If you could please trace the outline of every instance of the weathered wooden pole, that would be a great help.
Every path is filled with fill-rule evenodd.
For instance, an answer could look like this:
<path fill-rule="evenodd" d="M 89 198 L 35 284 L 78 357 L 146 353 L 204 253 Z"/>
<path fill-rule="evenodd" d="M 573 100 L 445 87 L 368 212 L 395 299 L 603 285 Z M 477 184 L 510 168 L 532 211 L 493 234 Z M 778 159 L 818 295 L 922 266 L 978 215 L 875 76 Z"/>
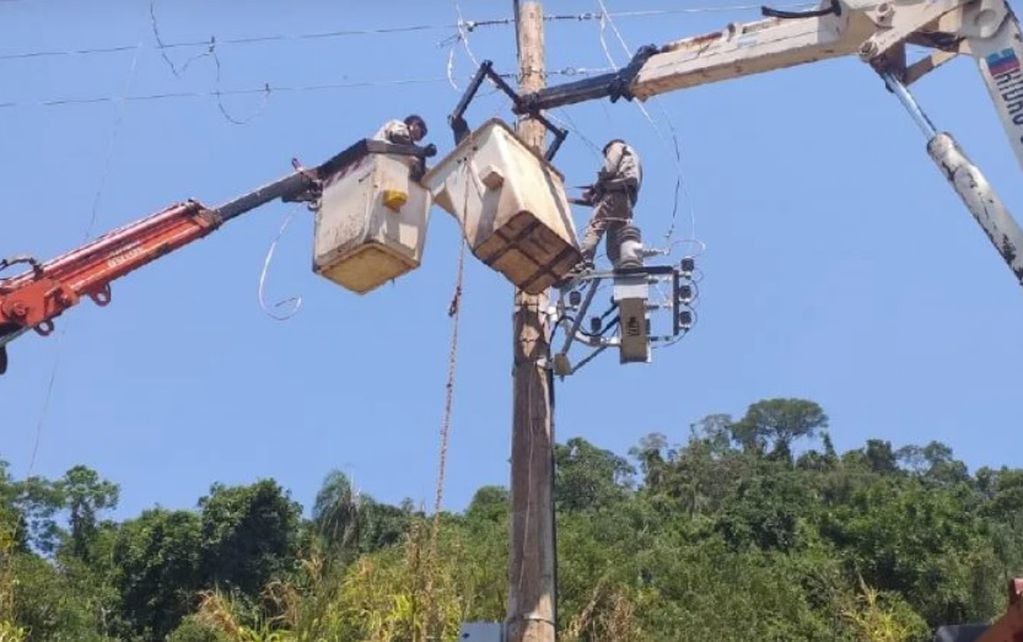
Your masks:
<path fill-rule="evenodd" d="M 554 642 L 556 637 L 555 608 L 555 547 L 553 497 L 553 380 L 547 371 L 549 324 L 545 315 L 549 299 L 547 293 L 532 295 L 517 290 L 514 311 L 513 419 L 511 469 L 511 514 L 507 626 L 507 642 Z M 520 81 L 519 88 L 522 93 L 539 90 L 546 85 L 544 53 L 544 23 L 541 3 L 535 0 L 514 0 Z M 545 145 L 545 127 L 539 122 L 524 116 L 518 122 L 518 135 L 541 155 Z"/>

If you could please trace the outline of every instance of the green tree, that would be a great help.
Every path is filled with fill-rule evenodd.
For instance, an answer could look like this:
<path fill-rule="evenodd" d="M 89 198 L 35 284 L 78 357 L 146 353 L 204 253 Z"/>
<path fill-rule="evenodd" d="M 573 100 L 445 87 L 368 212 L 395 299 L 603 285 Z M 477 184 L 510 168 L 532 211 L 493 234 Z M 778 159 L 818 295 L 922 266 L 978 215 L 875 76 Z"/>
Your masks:
<path fill-rule="evenodd" d="M 769 467 L 760 467 L 762 473 L 742 482 L 734 498 L 716 519 L 716 528 L 732 546 L 743 548 L 752 546 L 765 551 L 774 550 L 791 551 L 805 544 L 804 540 L 813 527 L 818 499 L 812 488 L 807 485 L 803 474 L 786 470 L 782 471 L 771 471 Z"/>
<path fill-rule="evenodd" d="M 73 577 L 54 564 L 31 554 L 23 554 L 16 557 L 13 568 L 16 581 L 14 600 L 15 623 L 29 630 L 29 642 L 97 642 L 108 639 L 102 632 L 104 628 L 103 611 L 97 602 L 97 593 L 102 591 L 102 587 L 76 582 Z"/>
<path fill-rule="evenodd" d="M 327 545 L 328 550 L 335 555 L 347 555 L 360 552 L 363 527 L 363 517 L 361 507 L 361 499 L 353 490 L 349 480 L 343 472 L 335 470 L 327 475 L 316 497 L 312 512 L 312 522 L 317 533 Z"/>
<path fill-rule="evenodd" d="M 245 595 L 255 597 L 270 579 L 276 575 L 285 573 L 293 567 L 297 550 L 300 507 L 274 480 L 262 480 L 251 485 L 231 487 L 215 484 L 208 495 L 200 499 L 201 519 L 201 566 L 205 585 L 217 585 L 241 591 Z"/>
<path fill-rule="evenodd" d="M 16 506 L 24 520 L 23 537 L 34 549 L 46 555 L 53 555 L 66 537 L 66 533 L 58 521 L 58 514 L 66 507 L 66 497 L 59 483 L 35 476 L 12 485 L 16 495 Z"/>
<path fill-rule="evenodd" d="M 630 449 L 629 453 L 639 464 L 640 469 L 643 474 L 643 482 L 646 487 L 651 488 L 658 487 L 662 484 L 666 466 L 666 460 L 671 457 L 671 453 L 668 449 L 668 439 L 663 433 L 651 433 L 642 438 L 638 445 Z"/>
<path fill-rule="evenodd" d="M 572 438 L 565 444 L 556 444 L 555 449 L 555 502 L 559 510 L 605 509 L 610 508 L 627 498 L 635 471 L 628 461 L 607 450 L 600 449 L 581 438 Z"/>
<path fill-rule="evenodd" d="M 371 496 L 354 491 L 348 478 L 342 472 L 335 470 L 328 474 L 318 492 L 313 506 L 311 523 L 317 535 L 337 561 L 347 562 L 353 554 L 373 552 L 385 547 L 399 544 L 407 531 L 411 516 L 410 506 L 397 507 L 377 502 Z"/>
<path fill-rule="evenodd" d="M 987 529 L 974 512 L 973 495 L 953 489 L 934 488 L 921 481 L 911 480 L 905 482 L 883 479 L 855 491 L 847 502 L 832 509 L 822 531 L 842 553 L 852 573 L 860 573 L 867 584 L 879 590 L 898 593 L 932 625 L 987 619 L 999 609 L 1003 567 L 999 561 Z"/>
<path fill-rule="evenodd" d="M 197 605 L 196 593 L 200 588 L 201 525 L 199 517 L 193 512 L 154 509 L 145 512 L 138 518 L 125 523 L 118 534 L 113 550 L 113 563 L 116 569 L 116 583 L 120 596 L 122 614 L 132 630 L 149 638 L 161 638 L 177 626 L 179 621 Z"/>
<path fill-rule="evenodd" d="M 116 508 L 119 495 L 119 487 L 114 483 L 101 479 L 97 472 L 85 466 L 74 466 L 54 485 L 63 498 L 64 505 L 69 513 L 70 535 L 70 553 L 86 561 L 90 559 L 90 546 L 96 536 L 98 525 L 98 515 L 102 510 Z"/>
<path fill-rule="evenodd" d="M 818 429 L 826 428 L 828 424 L 828 417 L 816 402 L 799 399 L 775 398 L 756 402 L 749 407 L 743 418 L 731 425 L 732 437 L 748 451 L 758 454 L 765 453 L 769 444 L 773 446 L 772 454 L 787 460 L 791 458 L 791 446 L 794 441 L 801 438 L 812 437 Z"/>
<path fill-rule="evenodd" d="M 881 474 L 893 474 L 898 472 L 897 458 L 895 453 L 892 449 L 891 443 L 887 441 L 876 439 L 868 439 L 865 450 L 865 459 L 868 466 L 872 471 Z"/>

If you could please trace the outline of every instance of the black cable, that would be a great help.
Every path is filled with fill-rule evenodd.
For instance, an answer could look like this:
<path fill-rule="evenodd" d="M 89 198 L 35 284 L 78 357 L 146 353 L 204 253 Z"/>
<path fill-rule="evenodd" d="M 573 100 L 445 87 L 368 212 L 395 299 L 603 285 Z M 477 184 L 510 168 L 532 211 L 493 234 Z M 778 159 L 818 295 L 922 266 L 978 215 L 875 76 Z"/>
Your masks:
<path fill-rule="evenodd" d="M 42 274 L 43 270 L 41 263 L 38 260 L 30 256 L 20 255 L 0 260 L 0 272 L 12 266 L 20 264 L 26 264 L 30 265 L 34 273 L 38 276 Z"/>
<path fill-rule="evenodd" d="M 553 368 L 548 367 L 546 371 L 548 388 L 550 415 L 549 413 L 551 447 L 550 452 L 550 464 L 551 470 L 549 491 L 551 512 L 550 516 L 553 542 L 552 558 L 552 582 L 555 589 L 555 598 L 552 605 L 552 616 L 554 623 L 554 629 L 555 641 L 559 637 L 557 628 L 559 620 L 557 598 L 559 594 L 557 590 L 558 584 L 558 545 L 557 522 L 557 510 L 556 506 L 557 492 L 556 476 L 557 472 L 555 420 L 556 414 L 555 375 Z M 548 344 L 548 357 L 550 348 Z"/>
<path fill-rule="evenodd" d="M 761 7 L 762 16 L 782 19 L 796 19 L 820 17 L 831 15 L 841 16 L 842 10 L 839 0 L 831 0 L 831 4 L 828 8 L 805 11 L 790 11 L 775 9 L 765 6 Z"/>
<path fill-rule="evenodd" d="M 605 326 L 597 333 L 592 333 L 582 329 L 581 325 L 576 331 L 585 336 L 591 338 L 602 338 L 611 329 L 617 325 L 620 320 L 620 317 L 615 317 L 612 321 Z M 575 322 L 575 317 L 565 315 L 559 319 L 555 328 L 556 329 L 561 322 L 566 321 Z"/>

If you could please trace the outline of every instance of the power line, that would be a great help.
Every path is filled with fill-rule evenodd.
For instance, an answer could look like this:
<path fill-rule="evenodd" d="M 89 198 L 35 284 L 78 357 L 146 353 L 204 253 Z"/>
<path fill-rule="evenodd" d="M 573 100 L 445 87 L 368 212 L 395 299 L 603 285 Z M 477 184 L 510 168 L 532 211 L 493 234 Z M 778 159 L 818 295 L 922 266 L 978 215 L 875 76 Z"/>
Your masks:
<path fill-rule="evenodd" d="M 180 71 L 166 53 L 167 49 L 166 44 L 162 40 L 156 15 L 156 0 L 150 0 L 149 6 L 150 24 L 153 36 L 159 50 L 161 57 L 167 65 L 174 76 L 178 77 L 185 72 L 192 63 L 207 56 L 214 54 L 215 39 L 211 38 L 207 51 L 191 57 L 186 60 Z M 218 79 L 219 77 L 219 62 L 218 64 Z"/>
<path fill-rule="evenodd" d="M 443 25 L 414 25 L 384 28 L 341 30 L 296 34 L 278 34 L 229 38 L 215 38 L 218 45 L 225 46 L 337 38 L 370 35 L 379 35 L 396 34 L 421 31 L 457 29 L 458 25 L 453 24 Z M 0 61 L 48 57 L 77 56 L 123 52 L 141 48 L 161 51 L 184 48 L 208 47 L 214 38 L 207 38 L 202 40 L 197 40 L 162 43 L 158 41 L 156 45 L 120 45 L 101 47 L 60 50 L 46 50 L 0 54 Z"/>
<path fill-rule="evenodd" d="M 315 84 L 295 86 L 266 84 L 258 87 L 202 91 L 180 91 L 162 92 L 142 95 L 120 96 L 63 97 L 37 100 L 0 102 L 0 109 L 98 104 L 121 101 L 128 102 L 140 102 L 192 98 L 217 98 L 225 96 L 262 95 L 266 101 L 272 93 L 302 93 L 306 92 L 387 86 L 415 85 L 449 81 L 446 75 L 434 77 L 358 81 Z M 546 75 L 567 76 L 591 75 L 606 72 L 609 68 L 593 68 L 569 66 L 556 70 L 548 71 Z M 500 75 L 505 78 L 516 78 L 515 74 L 506 73 Z"/>
<path fill-rule="evenodd" d="M 400 79 L 374 81 L 359 81 L 291 86 L 266 84 L 261 87 L 207 91 L 178 91 L 119 97 L 115 96 L 100 96 L 75 98 L 71 97 L 17 102 L 0 102 L 0 108 L 31 107 L 47 107 L 104 103 L 117 101 L 138 102 L 188 98 L 208 98 L 212 97 L 280 93 L 293 93 L 366 87 L 420 84 L 445 81 L 444 77 Z"/>
<path fill-rule="evenodd" d="M 110 174 L 117 139 L 125 118 L 125 101 L 118 101 L 116 112 L 107 145 L 107 149 L 104 158 L 99 183 L 93 199 L 90 218 L 85 232 L 83 242 L 91 237 L 98 215 L 100 201 Z M 132 59 L 122 93 L 128 93 L 135 80 L 138 67 L 139 53 L 137 50 Z"/>
<path fill-rule="evenodd" d="M 680 191 L 685 189 L 690 206 L 689 210 L 691 225 L 691 235 L 695 239 L 696 229 L 696 216 L 691 197 L 688 192 L 688 182 L 685 177 L 682 167 L 680 145 L 677 131 L 668 113 L 659 100 L 653 100 L 659 107 L 670 131 L 674 152 L 673 159 L 676 171 L 676 179 L 670 225 L 665 235 L 670 250 L 676 225 Z M 616 63 L 609 50 L 604 35 L 605 25 L 610 25 L 625 54 L 629 56 L 630 48 L 607 10 L 604 0 L 596 0 L 600 10 L 600 43 L 610 64 L 617 67 Z M 636 106 L 651 126 L 660 141 L 665 142 L 665 136 L 641 102 L 635 102 Z"/>
<path fill-rule="evenodd" d="M 337 30 L 295 34 L 273 34 L 228 38 L 213 38 L 160 43 L 154 45 L 115 45 L 99 47 L 28 51 L 0 54 L 0 61 L 8 61 L 50 57 L 81 56 L 116 53 L 142 48 L 163 51 L 170 49 L 208 47 L 213 39 L 221 46 L 229 46 L 363 36 L 390 35 L 415 32 L 451 30 L 460 31 L 450 38 L 459 40 L 462 31 L 471 32 L 482 27 L 506 26 L 514 24 L 514 18 L 496 18 L 480 20 L 460 20 L 456 23 L 407 25 L 403 26 Z M 607 16 L 614 18 L 636 18 L 686 14 L 719 13 L 759 10 L 762 5 L 732 5 L 608 12 Z M 543 16 L 546 21 L 585 21 L 600 20 L 601 12 L 583 12 L 576 14 L 555 14 Z M 780 6 L 783 8 L 799 8 L 816 5 L 804 2 Z M 0 2 L 14 2 L 19 0 L 0 0 Z"/>
<path fill-rule="evenodd" d="M 26 478 L 31 477 L 35 466 L 44 428 L 48 417 L 60 365 L 66 329 L 62 329 L 56 338 L 54 356 L 40 414 L 38 418 Z M 86 241 L 91 236 L 98 217 L 99 204 L 110 173 L 117 139 L 125 119 L 125 106 L 122 101 L 118 106 L 108 140 L 99 182 L 92 201 L 90 216 L 84 235 Z M 139 55 L 137 50 L 130 63 L 123 91 L 129 91 L 136 77 L 138 67 Z"/>

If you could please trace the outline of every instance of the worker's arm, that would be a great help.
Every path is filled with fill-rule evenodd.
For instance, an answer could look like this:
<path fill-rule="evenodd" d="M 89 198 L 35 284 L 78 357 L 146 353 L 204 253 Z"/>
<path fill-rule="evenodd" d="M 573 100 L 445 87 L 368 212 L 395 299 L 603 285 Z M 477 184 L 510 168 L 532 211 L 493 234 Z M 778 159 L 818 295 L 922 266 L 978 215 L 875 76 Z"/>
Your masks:
<path fill-rule="evenodd" d="M 408 126 L 403 122 L 399 120 L 391 120 L 384 124 L 374 137 L 374 139 L 393 144 L 409 145 L 414 144 Z"/>

